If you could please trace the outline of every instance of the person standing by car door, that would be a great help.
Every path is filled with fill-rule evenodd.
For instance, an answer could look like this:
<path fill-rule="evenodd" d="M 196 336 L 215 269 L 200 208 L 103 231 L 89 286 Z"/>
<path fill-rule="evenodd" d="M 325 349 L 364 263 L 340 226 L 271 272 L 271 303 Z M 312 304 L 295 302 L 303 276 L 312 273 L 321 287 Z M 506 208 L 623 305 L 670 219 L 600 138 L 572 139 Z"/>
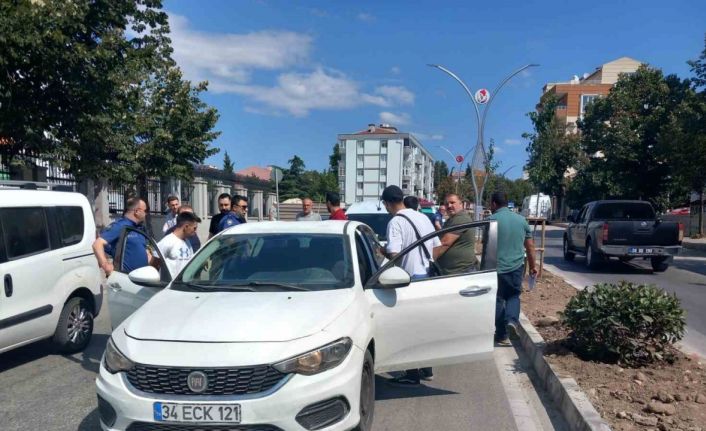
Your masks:
<path fill-rule="evenodd" d="M 387 232 L 387 238 L 388 242 L 385 248 L 380 250 L 383 255 L 391 259 L 420 238 L 435 231 L 434 227 L 426 216 L 415 209 L 406 208 L 403 202 L 404 194 L 398 186 L 391 185 L 384 189 L 381 198 L 386 209 L 393 216 L 388 223 Z M 440 245 L 438 237 L 434 237 L 419 247 L 419 253 L 409 253 L 402 259 L 401 266 L 410 276 L 413 280 L 427 278 L 430 264 L 430 258 L 434 248 Z M 433 373 L 431 368 L 405 370 L 404 374 L 392 380 L 391 383 L 399 385 L 419 385 L 422 378 L 429 380 L 433 379 Z"/>
<path fill-rule="evenodd" d="M 188 239 L 195 234 L 201 219 L 191 212 L 181 212 L 177 217 L 177 223 L 173 232 L 166 236 L 156 244 L 158 246 L 173 279 L 193 256 L 194 251 Z"/>
<path fill-rule="evenodd" d="M 520 305 L 520 297 L 522 290 L 522 283 L 524 272 L 524 260 L 526 252 L 530 276 L 536 276 L 538 272 L 536 265 L 534 244 L 528 222 L 524 217 L 511 211 L 507 207 L 507 195 L 502 192 L 494 192 L 491 197 L 491 209 L 493 213 L 489 219 L 497 221 L 497 267 L 498 289 L 496 301 L 496 326 L 495 341 L 502 344 L 509 344 L 508 330 L 516 335 L 519 323 Z"/>
<path fill-rule="evenodd" d="M 126 209 L 123 217 L 117 220 L 107 227 L 93 243 L 93 250 L 100 268 L 104 270 L 107 277 L 114 269 L 112 262 L 108 260 L 107 255 L 114 259 L 121 233 L 125 227 L 139 228 L 144 222 L 146 218 L 147 206 L 144 200 L 136 197 L 129 199 L 126 203 Z M 146 266 L 150 263 L 151 256 L 147 248 L 147 243 L 144 236 L 131 232 L 127 237 L 122 262 L 122 270 L 127 273 L 133 270 Z"/>
<path fill-rule="evenodd" d="M 246 218 L 248 206 L 248 199 L 242 196 L 234 195 L 232 199 L 231 211 L 225 214 L 219 223 L 219 232 L 230 227 L 245 223 L 247 222 Z"/>
<path fill-rule="evenodd" d="M 162 231 L 165 235 L 168 230 L 176 225 L 176 220 L 180 206 L 180 201 L 178 197 L 173 195 L 168 197 L 167 201 L 167 205 L 169 210 L 166 221 L 163 226 Z"/>
<path fill-rule="evenodd" d="M 195 230 L 192 235 L 186 237 L 186 241 L 190 244 L 194 252 L 198 251 L 201 247 L 201 243 L 199 238 Z M 189 213 L 194 214 L 193 208 L 189 205 L 184 204 L 180 207 L 178 211 L 179 214 L 185 213 Z M 165 237 L 170 234 L 174 232 L 178 225 L 176 225 L 169 229 L 166 233 Z"/>
<path fill-rule="evenodd" d="M 209 228 L 209 234 L 208 239 L 209 239 L 216 235 L 219 231 L 219 224 L 221 220 L 231 209 L 231 195 L 227 193 L 223 193 L 218 196 L 218 207 L 220 212 L 212 216 Z"/>
<path fill-rule="evenodd" d="M 441 271 L 442 275 L 459 274 L 475 270 L 478 262 L 476 257 L 475 248 L 475 229 L 466 229 L 468 230 L 448 233 L 442 236 L 440 241 L 441 245 L 434 248 L 433 255 Z M 444 226 L 445 228 L 467 223 L 473 222 L 472 218 L 463 208 L 462 202 L 458 195 L 449 193 L 446 197 L 446 206 L 449 216 Z"/>

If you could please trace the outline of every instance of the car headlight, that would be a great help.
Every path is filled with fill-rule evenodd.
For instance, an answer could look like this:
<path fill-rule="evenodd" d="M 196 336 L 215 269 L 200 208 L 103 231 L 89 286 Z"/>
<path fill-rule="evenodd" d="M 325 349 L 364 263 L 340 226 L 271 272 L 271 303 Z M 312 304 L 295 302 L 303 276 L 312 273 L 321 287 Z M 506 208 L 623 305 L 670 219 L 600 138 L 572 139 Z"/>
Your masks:
<path fill-rule="evenodd" d="M 321 347 L 317 349 L 272 365 L 277 370 L 283 373 L 294 373 L 306 375 L 311 375 L 319 373 L 338 366 L 347 356 L 352 346 L 352 340 L 346 337 Z"/>
<path fill-rule="evenodd" d="M 135 364 L 116 348 L 111 337 L 107 344 L 104 356 L 104 366 L 110 373 L 115 374 L 122 371 L 128 371 L 133 368 Z"/>

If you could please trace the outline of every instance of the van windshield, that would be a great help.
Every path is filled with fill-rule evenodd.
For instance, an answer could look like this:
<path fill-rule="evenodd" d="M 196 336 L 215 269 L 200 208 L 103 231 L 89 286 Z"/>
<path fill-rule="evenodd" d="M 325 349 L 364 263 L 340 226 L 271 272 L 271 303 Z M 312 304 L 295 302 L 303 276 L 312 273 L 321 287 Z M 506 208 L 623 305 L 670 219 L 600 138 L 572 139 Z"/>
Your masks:
<path fill-rule="evenodd" d="M 378 237 L 378 240 L 383 241 L 387 241 L 386 235 L 387 225 L 392 216 L 388 213 L 378 213 L 368 214 L 360 213 L 358 214 L 347 214 L 348 219 L 352 221 L 356 221 L 364 223 L 371 227 Z"/>

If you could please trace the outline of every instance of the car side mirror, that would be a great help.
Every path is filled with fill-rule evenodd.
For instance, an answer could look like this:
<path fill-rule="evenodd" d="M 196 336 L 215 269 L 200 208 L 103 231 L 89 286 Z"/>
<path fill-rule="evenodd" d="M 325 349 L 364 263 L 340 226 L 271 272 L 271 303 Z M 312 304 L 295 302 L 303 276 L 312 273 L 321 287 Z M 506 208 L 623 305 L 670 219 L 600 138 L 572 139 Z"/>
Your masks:
<path fill-rule="evenodd" d="M 164 285 L 161 279 L 160 275 L 159 270 L 151 266 L 144 266 L 146 267 L 139 268 L 132 271 L 127 275 L 130 281 L 136 284 L 151 287 L 163 287 Z"/>
<path fill-rule="evenodd" d="M 408 286 L 411 282 L 411 278 L 409 274 L 403 269 L 396 266 L 392 266 L 379 275 L 378 280 L 378 285 L 382 288 L 391 289 Z"/>

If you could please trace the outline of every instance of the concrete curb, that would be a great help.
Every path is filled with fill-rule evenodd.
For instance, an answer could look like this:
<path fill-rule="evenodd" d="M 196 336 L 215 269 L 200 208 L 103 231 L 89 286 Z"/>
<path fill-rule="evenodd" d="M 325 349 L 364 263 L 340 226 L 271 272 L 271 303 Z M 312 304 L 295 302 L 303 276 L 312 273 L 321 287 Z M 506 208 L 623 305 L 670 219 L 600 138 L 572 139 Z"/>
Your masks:
<path fill-rule="evenodd" d="M 701 251 L 706 251 L 706 242 L 695 242 L 683 241 L 682 243 L 682 247 L 689 249 Z"/>
<path fill-rule="evenodd" d="M 611 431 L 610 427 L 601 417 L 574 379 L 568 376 L 562 376 L 547 362 L 542 353 L 546 343 L 542 337 L 537 331 L 523 312 L 520 317 L 520 325 L 518 333 L 522 347 L 528 355 L 533 366 L 544 386 L 566 421 L 571 430 L 582 431 Z"/>

